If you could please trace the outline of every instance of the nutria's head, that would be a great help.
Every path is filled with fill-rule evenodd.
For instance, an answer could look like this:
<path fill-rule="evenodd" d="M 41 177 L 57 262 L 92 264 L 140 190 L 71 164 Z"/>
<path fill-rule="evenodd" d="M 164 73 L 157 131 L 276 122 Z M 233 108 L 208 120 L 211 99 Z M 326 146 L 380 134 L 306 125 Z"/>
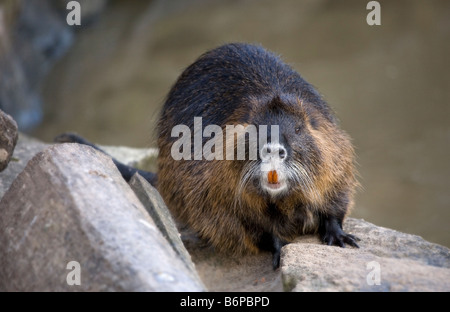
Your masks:
<path fill-rule="evenodd" d="M 346 170 L 353 178 L 352 167 L 352 149 L 345 134 L 335 126 L 335 122 L 311 103 L 292 96 L 277 96 L 270 99 L 263 98 L 252 99 L 259 102 L 254 109 L 246 116 L 248 124 L 253 124 L 258 126 L 267 125 L 267 138 L 266 142 L 259 140 L 253 146 L 257 146 L 258 156 L 256 160 L 247 160 L 242 163 L 240 182 L 238 188 L 238 194 L 249 193 L 264 197 L 273 202 L 286 199 L 290 197 L 301 198 L 306 202 L 313 205 L 322 203 L 327 192 L 345 179 Z M 259 126 L 258 128 L 258 137 L 264 136 Z M 253 143 L 246 138 L 250 150 Z"/>

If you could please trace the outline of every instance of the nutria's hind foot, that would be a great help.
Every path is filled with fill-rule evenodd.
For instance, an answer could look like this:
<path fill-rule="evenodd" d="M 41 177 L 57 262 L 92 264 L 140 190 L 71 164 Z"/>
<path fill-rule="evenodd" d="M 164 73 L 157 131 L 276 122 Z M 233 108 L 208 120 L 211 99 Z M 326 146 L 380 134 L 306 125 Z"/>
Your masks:
<path fill-rule="evenodd" d="M 157 187 L 157 174 L 134 168 L 130 166 L 124 164 L 112 157 L 111 158 L 114 163 L 120 172 L 123 177 L 128 183 L 132 177 L 136 173 L 138 173 L 151 184 L 155 187 Z M 73 133 L 63 133 L 54 138 L 54 142 L 59 143 L 76 143 L 86 145 L 91 147 L 109 156 L 111 156 L 96 145 L 90 142 L 77 134 Z"/>
<path fill-rule="evenodd" d="M 321 238 L 324 243 L 330 246 L 332 245 L 339 246 L 345 249 L 345 244 L 349 245 L 356 248 L 360 248 L 356 241 L 360 241 L 360 239 L 354 235 L 345 233 L 340 225 L 335 218 L 328 218 L 322 221 L 320 226 L 319 233 Z"/>
<path fill-rule="evenodd" d="M 69 133 L 63 133 L 59 135 L 54 138 L 54 142 L 59 143 L 78 143 L 80 139 L 83 139 L 80 136 L 74 133 L 73 133 L 67 132 Z"/>
<path fill-rule="evenodd" d="M 64 133 L 59 135 L 54 138 L 54 142 L 59 143 L 77 143 L 90 146 L 96 149 L 100 150 L 98 147 L 93 144 L 77 134 L 68 132 L 69 133 Z"/>

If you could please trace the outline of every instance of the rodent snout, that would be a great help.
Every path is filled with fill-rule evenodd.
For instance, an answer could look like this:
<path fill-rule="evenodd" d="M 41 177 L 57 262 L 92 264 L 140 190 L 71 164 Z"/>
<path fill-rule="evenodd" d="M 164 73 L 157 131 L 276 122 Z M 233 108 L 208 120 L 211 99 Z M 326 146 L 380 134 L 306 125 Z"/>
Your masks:
<path fill-rule="evenodd" d="M 266 143 L 262 148 L 260 152 L 260 156 L 263 162 L 264 161 L 269 161 L 273 159 L 276 159 L 282 161 L 287 157 L 287 151 L 281 144 L 275 143 Z"/>
<path fill-rule="evenodd" d="M 268 143 L 263 145 L 260 151 L 261 162 L 260 167 L 260 186 L 273 197 L 283 193 L 288 189 L 288 184 L 286 172 L 286 168 L 284 162 L 288 155 L 285 147 L 278 143 Z"/>

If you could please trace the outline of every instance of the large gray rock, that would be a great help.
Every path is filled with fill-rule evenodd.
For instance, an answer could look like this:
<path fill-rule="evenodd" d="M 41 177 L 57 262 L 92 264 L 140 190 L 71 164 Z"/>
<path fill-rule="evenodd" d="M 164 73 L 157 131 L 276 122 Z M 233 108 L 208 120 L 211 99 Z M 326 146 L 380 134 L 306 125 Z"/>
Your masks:
<path fill-rule="evenodd" d="M 18 139 L 18 129 L 17 124 L 12 117 L 0 110 L 0 172 L 4 170 L 7 166 L 11 158 Z"/>
<path fill-rule="evenodd" d="M 76 144 L 63 144 L 53 146 L 35 156 L 13 183 L 0 202 L 0 290 L 5 291 L 199 291 L 205 290 L 161 234 L 130 187 L 122 178 L 110 158 L 89 147 Z M 68 286 L 67 279 L 72 280 L 71 261 L 78 261 L 81 271 L 81 285 Z"/>
<path fill-rule="evenodd" d="M 326 246 L 320 243 L 316 237 L 309 236 L 300 238 L 297 242 L 283 247 L 281 259 L 281 267 L 284 289 L 288 291 L 450 291 L 450 250 L 445 247 L 425 241 L 420 237 L 377 226 L 362 220 L 347 218 L 344 228 L 348 232 L 354 234 L 360 238 L 360 249 Z"/>

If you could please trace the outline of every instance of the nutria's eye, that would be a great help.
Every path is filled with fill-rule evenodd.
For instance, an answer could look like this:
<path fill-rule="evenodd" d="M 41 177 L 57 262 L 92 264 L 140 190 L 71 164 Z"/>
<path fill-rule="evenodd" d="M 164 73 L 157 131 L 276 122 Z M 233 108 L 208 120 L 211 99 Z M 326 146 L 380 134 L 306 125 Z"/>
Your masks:
<path fill-rule="evenodd" d="M 296 127 L 295 129 L 295 133 L 298 134 L 302 133 L 301 132 L 301 127 Z"/>

